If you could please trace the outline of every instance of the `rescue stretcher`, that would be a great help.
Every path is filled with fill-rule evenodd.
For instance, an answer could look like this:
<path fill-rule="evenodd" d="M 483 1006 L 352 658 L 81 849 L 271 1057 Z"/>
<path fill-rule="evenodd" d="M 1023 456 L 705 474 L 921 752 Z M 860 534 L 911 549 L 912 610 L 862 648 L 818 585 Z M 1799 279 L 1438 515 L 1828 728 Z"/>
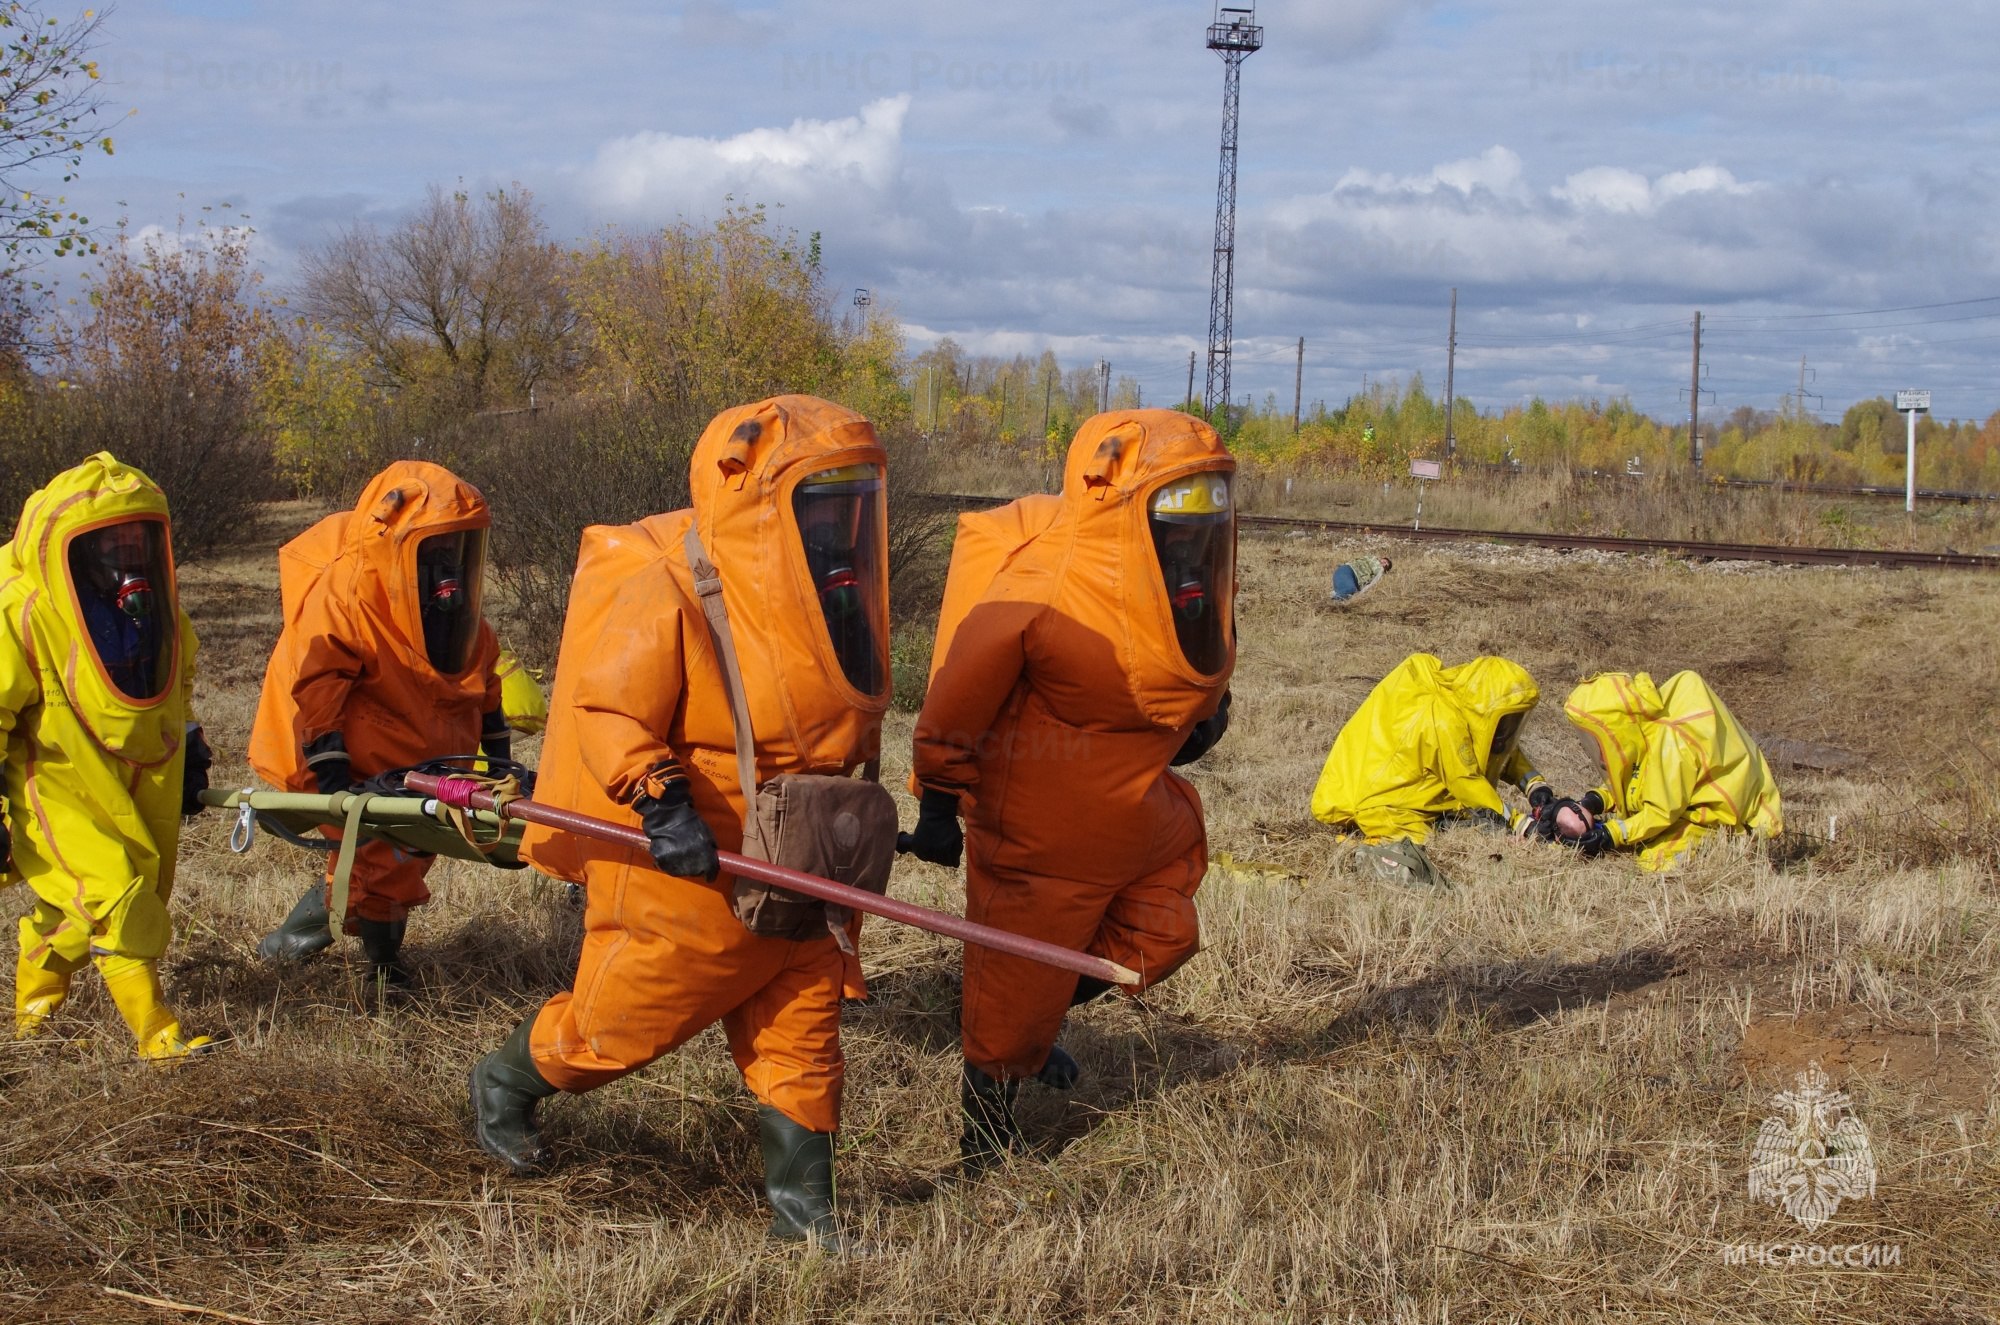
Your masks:
<path fill-rule="evenodd" d="M 344 916 L 356 843 L 366 838 L 385 841 L 404 849 L 513 869 L 526 867 L 518 851 L 524 828 L 531 822 L 645 851 L 644 833 L 520 796 L 513 778 L 496 784 L 492 779 L 410 771 L 403 792 L 364 790 L 327 793 L 211 789 L 199 793 L 204 805 L 236 813 L 229 848 L 240 854 L 250 850 L 259 826 L 288 842 L 313 850 L 335 850 L 329 915 Z M 723 869 L 934 933 L 1010 953 L 1113 984 L 1136 985 L 1139 974 L 1110 960 L 966 920 L 961 917 L 724 851 L 720 853 Z M 339 843 L 312 840 L 309 835 L 322 827 L 340 830 Z"/>

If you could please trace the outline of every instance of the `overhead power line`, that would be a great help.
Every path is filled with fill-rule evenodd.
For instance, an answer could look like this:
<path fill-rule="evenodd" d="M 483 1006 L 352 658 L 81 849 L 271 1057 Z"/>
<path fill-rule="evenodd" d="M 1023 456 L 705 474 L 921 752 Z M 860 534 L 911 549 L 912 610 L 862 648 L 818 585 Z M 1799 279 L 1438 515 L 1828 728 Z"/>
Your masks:
<path fill-rule="evenodd" d="M 1763 315 L 1747 314 L 1706 319 L 1710 322 L 1771 321 L 1800 321 L 1930 310 L 1966 306 L 1985 303 L 2000 303 L 2000 295 L 1936 303 L 1839 312 L 1827 312 L 1807 314 L 1775 314 Z"/>

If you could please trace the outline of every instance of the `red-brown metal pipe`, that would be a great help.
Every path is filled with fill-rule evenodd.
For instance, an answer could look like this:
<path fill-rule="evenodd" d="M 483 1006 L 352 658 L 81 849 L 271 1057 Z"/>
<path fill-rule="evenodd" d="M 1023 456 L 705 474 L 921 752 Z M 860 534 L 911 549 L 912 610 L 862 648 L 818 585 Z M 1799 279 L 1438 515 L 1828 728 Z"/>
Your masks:
<path fill-rule="evenodd" d="M 949 937 L 1116 984 L 1138 984 L 1139 974 L 1107 959 L 981 924 L 956 916 L 723 850 L 717 854 L 725 871 Z M 648 838 L 643 831 L 526 798 L 510 799 L 497 806 L 488 788 L 465 779 L 412 772 L 404 777 L 405 787 L 420 794 L 445 799 L 515 819 L 634 849 L 650 861 Z"/>

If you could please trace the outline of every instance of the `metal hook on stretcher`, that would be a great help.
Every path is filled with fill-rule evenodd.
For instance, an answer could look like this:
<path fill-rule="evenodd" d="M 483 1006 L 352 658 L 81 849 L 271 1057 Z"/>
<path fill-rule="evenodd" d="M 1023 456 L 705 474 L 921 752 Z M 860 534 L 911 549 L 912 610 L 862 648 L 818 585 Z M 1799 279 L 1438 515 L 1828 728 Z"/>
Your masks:
<path fill-rule="evenodd" d="M 229 837 L 229 849 L 236 854 L 246 854 L 252 845 L 256 830 L 256 813 L 252 803 L 253 788 L 244 788 L 241 792 L 236 818 Z"/>

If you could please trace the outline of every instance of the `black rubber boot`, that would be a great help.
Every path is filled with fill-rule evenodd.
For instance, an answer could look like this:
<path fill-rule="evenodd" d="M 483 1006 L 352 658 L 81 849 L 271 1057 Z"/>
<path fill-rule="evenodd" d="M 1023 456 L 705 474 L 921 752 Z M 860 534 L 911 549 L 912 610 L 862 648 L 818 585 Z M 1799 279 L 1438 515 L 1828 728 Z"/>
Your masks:
<path fill-rule="evenodd" d="M 1110 982 L 1087 976 L 1080 976 L 1070 1002 L 1071 1007 L 1079 1006 L 1100 996 L 1114 987 Z"/>
<path fill-rule="evenodd" d="M 834 1210 L 834 1134 L 809 1130 L 772 1107 L 759 1104 L 758 1117 L 767 1198 L 774 1214 L 768 1235 L 780 1241 L 812 1241 L 840 1255 L 852 1250 L 838 1230 Z"/>
<path fill-rule="evenodd" d="M 260 957 L 273 963 L 290 964 L 302 962 L 325 950 L 333 943 L 323 882 L 315 880 L 300 898 L 280 926 L 260 940 L 257 950 Z"/>
<path fill-rule="evenodd" d="M 1017 1080 L 997 1081 L 975 1065 L 965 1062 L 961 1090 L 961 1105 L 964 1124 L 960 1143 L 962 1164 L 969 1173 L 977 1174 L 990 1168 L 1008 1154 L 1018 1152 L 1022 1145 L 1012 1106 L 1020 1085 Z"/>
<path fill-rule="evenodd" d="M 1073 1089 L 1081 1077 L 1081 1070 L 1077 1061 L 1058 1044 L 1051 1047 L 1047 1060 L 1035 1079 L 1043 1085 L 1055 1090 L 1066 1091 Z"/>
<path fill-rule="evenodd" d="M 537 1070 L 530 1051 L 533 1015 L 519 1024 L 500 1048 L 481 1059 L 471 1070 L 468 1081 L 475 1138 L 481 1150 L 506 1164 L 516 1175 L 532 1175 L 545 1165 L 549 1157 L 534 1118 L 535 1104 L 558 1091 Z"/>
<path fill-rule="evenodd" d="M 406 987 L 412 982 L 412 974 L 399 958 L 408 920 L 385 921 L 357 918 L 357 926 L 362 947 L 370 966 L 368 976 L 371 982 L 379 981 L 391 986 Z"/>

